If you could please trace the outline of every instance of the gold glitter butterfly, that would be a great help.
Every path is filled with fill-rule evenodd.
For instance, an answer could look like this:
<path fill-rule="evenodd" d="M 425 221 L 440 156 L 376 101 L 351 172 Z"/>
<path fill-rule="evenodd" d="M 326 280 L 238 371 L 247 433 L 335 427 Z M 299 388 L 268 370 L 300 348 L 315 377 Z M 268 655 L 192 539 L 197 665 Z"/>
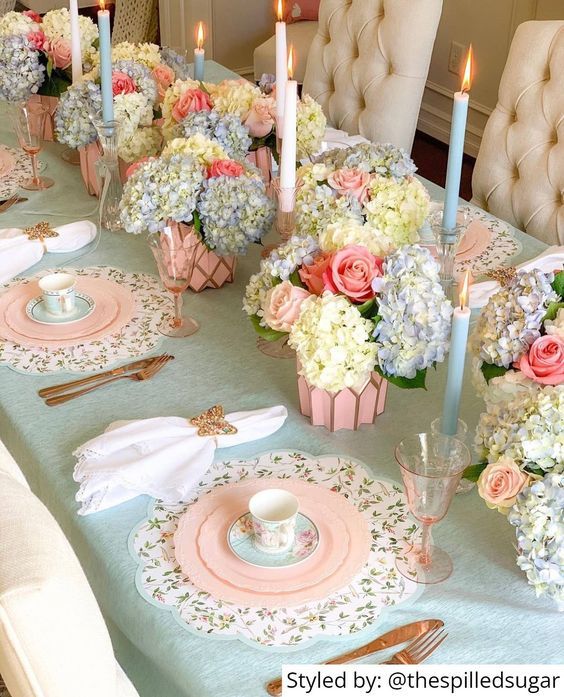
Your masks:
<path fill-rule="evenodd" d="M 236 427 L 235 427 L 225 420 L 224 409 L 221 405 L 216 405 L 197 416 L 190 419 L 191 424 L 198 427 L 197 436 L 203 436 L 224 435 L 235 434 L 238 432 Z"/>
<path fill-rule="evenodd" d="M 47 221 L 41 221 L 31 227 L 25 228 L 24 232 L 29 240 L 38 240 L 41 242 L 43 242 L 45 238 L 51 238 L 60 236 L 55 230 L 53 230 Z"/>

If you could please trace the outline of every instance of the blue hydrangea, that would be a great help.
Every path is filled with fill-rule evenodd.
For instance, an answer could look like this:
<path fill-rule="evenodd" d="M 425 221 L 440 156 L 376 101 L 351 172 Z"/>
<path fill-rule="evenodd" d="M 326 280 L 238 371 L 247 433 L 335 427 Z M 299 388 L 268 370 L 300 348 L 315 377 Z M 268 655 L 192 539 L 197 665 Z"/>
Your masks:
<path fill-rule="evenodd" d="M 135 84 L 137 91 L 144 95 L 149 103 L 156 104 L 158 94 L 157 85 L 151 71 L 146 65 L 130 60 L 118 60 L 113 63 L 112 68 L 112 72 L 121 72 L 131 77 Z"/>
<path fill-rule="evenodd" d="M 244 254 L 250 242 L 258 243 L 271 227 L 274 216 L 274 204 L 267 195 L 264 184 L 260 178 L 253 176 L 230 177 L 222 175 L 208 179 L 205 184 L 198 208 L 202 222 L 204 239 L 208 247 L 221 256 Z"/>
<path fill-rule="evenodd" d="M 37 93 L 44 80 L 45 72 L 45 67 L 40 63 L 38 51 L 34 49 L 25 36 L 2 36 L 0 40 L 0 98 L 9 102 L 27 101 L 31 95 Z"/>
<path fill-rule="evenodd" d="M 410 379 L 415 377 L 417 372 L 445 359 L 448 350 L 451 325 L 452 305 L 447 299 L 440 284 L 438 266 L 427 249 L 416 246 L 407 246 L 386 257 L 383 276 L 378 291 L 378 313 L 381 318 L 374 331 L 374 337 L 378 346 L 378 362 L 385 375 L 403 377 Z"/>
<path fill-rule="evenodd" d="M 390 176 L 400 179 L 414 174 L 417 169 L 411 157 L 406 151 L 391 144 L 367 143 L 361 143 L 345 149 L 333 149 L 317 157 L 315 161 L 337 168 L 359 168 L 371 173 L 376 173 L 386 176 Z"/>
<path fill-rule="evenodd" d="M 231 159 L 239 160 L 244 159 L 251 146 L 252 142 L 248 129 L 236 114 L 228 114 L 221 116 L 216 110 L 189 113 L 182 122 L 183 134 L 187 138 L 198 133 L 218 142 L 224 149 Z"/>
<path fill-rule="evenodd" d="M 175 72 L 176 79 L 187 80 L 192 77 L 190 64 L 186 62 L 185 57 L 169 47 L 161 47 L 161 60 Z"/>
<path fill-rule="evenodd" d="M 92 120 L 102 108 L 102 101 L 100 88 L 94 81 L 86 80 L 69 87 L 67 91 L 61 94 L 59 104 L 55 113 L 55 129 L 57 140 L 73 148 L 78 148 L 95 141 L 98 136 Z"/>

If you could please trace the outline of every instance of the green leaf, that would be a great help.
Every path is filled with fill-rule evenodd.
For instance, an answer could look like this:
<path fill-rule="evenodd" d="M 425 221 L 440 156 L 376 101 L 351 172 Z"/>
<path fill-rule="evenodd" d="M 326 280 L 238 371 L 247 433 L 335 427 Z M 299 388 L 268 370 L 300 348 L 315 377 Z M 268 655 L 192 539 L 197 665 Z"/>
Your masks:
<path fill-rule="evenodd" d="M 552 284 L 552 287 L 559 296 L 564 300 L 564 271 L 561 271 L 555 275 L 555 278 Z"/>
<path fill-rule="evenodd" d="M 67 79 L 65 74 L 57 70 L 53 70 L 50 77 L 46 77 L 43 83 L 39 89 L 37 94 L 59 97 L 62 93 L 66 92 L 71 82 Z"/>
<path fill-rule="evenodd" d="M 197 210 L 194 210 L 193 214 L 193 218 L 194 230 L 201 235 L 202 226 L 201 221 L 201 219 Z"/>
<path fill-rule="evenodd" d="M 418 370 L 414 378 L 408 378 L 397 376 L 391 376 L 384 373 L 379 366 L 375 366 L 374 370 L 392 384 L 404 389 L 415 389 L 419 388 L 426 389 L 426 369 L 422 370 Z"/>
<path fill-rule="evenodd" d="M 53 62 L 51 58 L 49 58 L 47 62 L 46 69 L 46 73 L 48 78 L 50 79 L 53 71 Z"/>
<path fill-rule="evenodd" d="M 543 323 L 546 320 L 554 320 L 556 317 L 560 309 L 564 308 L 564 302 L 551 302 L 548 307 L 545 315 L 543 319 Z"/>
<path fill-rule="evenodd" d="M 250 316 L 250 319 L 256 332 L 263 338 L 267 341 L 271 342 L 279 339 L 282 337 L 287 336 L 287 333 L 281 332 L 276 331 L 270 328 L 263 327 L 260 323 L 260 319 L 257 314 Z"/>
<path fill-rule="evenodd" d="M 289 278 L 290 282 L 295 286 L 303 288 L 305 288 L 305 286 L 302 282 L 297 269 L 289 276 Z"/>
<path fill-rule="evenodd" d="M 467 480 L 473 482 L 477 482 L 479 477 L 481 473 L 486 467 L 488 463 L 487 462 L 484 462 L 472 465 L 471 465 L 464 470 L 462 477 Z"/>
<path fill-rule="evenodd" d="M 504 375 L 510 369 L 500 366 L 483 362 L 481 366 L 481 371 L 488 384 L 491 379 Z"/>
<path fill-rule="evenodd" d="M 373 320 L 378 316 L 378 322 L 381 318 L 377 315 L 379 307 L 376 301 L 376 298 L 373 298 L 360 305 L 355 305 L 356 308 L 364 318 Z"/>

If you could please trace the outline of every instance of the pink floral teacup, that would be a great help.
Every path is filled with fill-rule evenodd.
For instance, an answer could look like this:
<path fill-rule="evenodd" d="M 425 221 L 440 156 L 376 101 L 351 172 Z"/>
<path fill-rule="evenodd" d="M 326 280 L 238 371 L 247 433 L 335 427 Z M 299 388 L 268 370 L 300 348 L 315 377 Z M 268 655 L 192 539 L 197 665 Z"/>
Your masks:
<path fill-rule="evenodd" d="M 296 521 L 299 507 L 298 499 L 291 493 L 283 489 L 272 488 L 261 491 L 251 497 L 249 504 L 249 510 L 251 515 L 254 534 L 253 543 L 259 551 L 270 554 L 279 554 L 287 552 L 292 546 L 294 541 Z"/>

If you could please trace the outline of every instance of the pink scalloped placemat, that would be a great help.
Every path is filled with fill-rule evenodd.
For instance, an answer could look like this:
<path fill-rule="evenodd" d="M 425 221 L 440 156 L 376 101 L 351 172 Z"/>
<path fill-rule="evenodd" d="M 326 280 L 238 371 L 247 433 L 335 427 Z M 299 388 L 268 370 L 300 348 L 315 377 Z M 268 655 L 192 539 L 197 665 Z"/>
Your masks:
<path fill-rule="evenodd" d="M 478 220 L 473 220 L 467 228 L 459 244 L 456 255 L 456 261 L 458 262 L 470 260 L 482 254 L 488 247 L 492 240 L 493 234 L 491 230 Z"/>
<path fill-rule="evenodd" d="M 271 608 L 295 606 L 324 598 L 350 583 L 367 562 L 371 547 L 371 536 L 366 521 L 357 508 L 339 494 L 319 485 L 297 480 L 254 479 L 219 487 L 203 497 L 187 511 L 180 521 L 174 537 L 175 555 L 183 571 L 196 586 L 218 599 L 251 607 Z M 272 592 L 265 592 L 239 587 L 235 578 L 229 573 L 230 582 L 214 573 L 202 559 L 198 542 L 200 531 L 209 515 L 210 508 L 225 507 L 227 515 L 223 521 L 216 519 L 217 523 L 210 532 L 210 542 L 226 536 L 228 527 L 239 514 L 245 511 L 248 500 L 255 492 L 274 486 L 293 492 L 305 504 L 303 509 L 316 525 L 322 520 L 322 509 L 317 509 L 317 503 L 323 504 L 323 509 L 329 508 L 333 517 L 343 522 L 349 537 L 349 544 L 342 561 L 332 573 L 324 574 L 325 567 L 334 561 L 326 545 L 312 556 L 310 565 L 306 562 L 294 568 L 293 575 L 299 579 L 304 573 L 310 584 L 289 591 L 276 578 L 283 570 L 254 569 L 263 581 L 271 580 Z M 214 545 L 214 565 L 220 565 L 233 555 L 226 545 Z M 320 580 L 316 581 L 312 573 L 312 567 L 319 571 Z"/>

